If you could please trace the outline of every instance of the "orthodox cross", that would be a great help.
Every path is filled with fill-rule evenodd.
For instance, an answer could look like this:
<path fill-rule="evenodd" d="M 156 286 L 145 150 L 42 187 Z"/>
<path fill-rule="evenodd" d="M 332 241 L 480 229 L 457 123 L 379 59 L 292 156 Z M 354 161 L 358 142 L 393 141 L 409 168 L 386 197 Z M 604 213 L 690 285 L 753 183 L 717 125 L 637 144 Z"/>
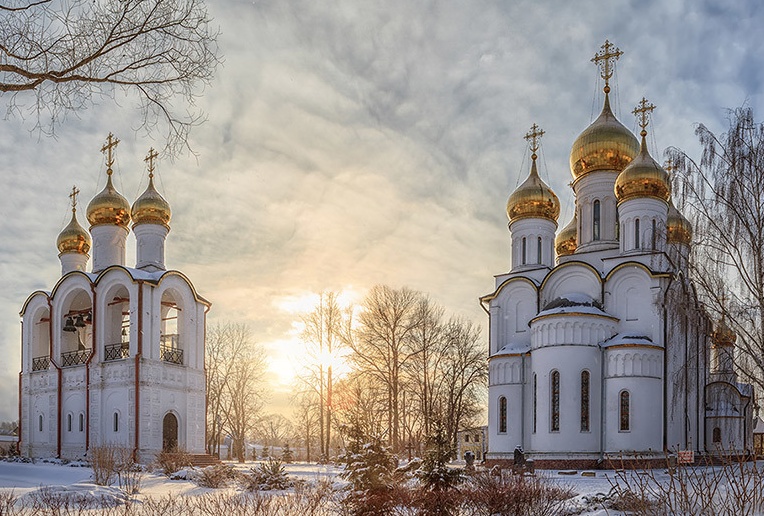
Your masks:
<path fill-rule="evenodd" d="M 644 96 L 642 99 L 632 112 L 637 118 L 638 123 L 642 130 L 640 134 L 644 137 L 647 135 L 646 128 L 649 123 L 649 116 L 651 112 L 655 109 L 655 105 L 647 101 Z"/>
<path fill-rule="evenodd" d="M 595 56 L 590 60 L 595 63 L 600 69 L 600 74 L 605 83 L 604 93 L 610 93 L 609 80 L 612 76 L 614 71 L 615 63 L 623 53 L 608 40 L 601 46 L 601 51 L 595 54 Z"/>
<path fill-rule="evenodd" d="M 154 174 L 153 173 L 155 168 L 154 165 L 154 159 L 158 157 L 158 153 L 152 147 L 144 161 L 148 163 L 149 177 L 153 178 Z"/>
<path fill-rule="evenodd" d="M 110 132 L 107 138 L 107 143 L 101 148 L 101 152 L 107 154 L 107 174 L 111 175 L 111 168 L 114 162 L 113 155 L 113 149 L 119 144 L 120 140 L 114 137 L 112 133 Z"/>
<path fill-rule="evenodd" d="M 539 141 L 541 137 L 546 133 L 534 123 L 531 128 L 531 129 L 523 138 L 530 142 L 530 149 L 532 152 L 532 159 L 535 160 L 537 159 L 536 151 L 539 149 Z"/>
<path fill-rule="evenodd" d="M 75 186 L 73 186 L 71 194 L 69 194 L 70 200 L 71 198 L 72 211 L 75 212 L 76 210 L 76 204 L 77 204 L 76 200 L 76 196 L 80 193 L 79 189 L 77 189 L 75 184 Z"/>

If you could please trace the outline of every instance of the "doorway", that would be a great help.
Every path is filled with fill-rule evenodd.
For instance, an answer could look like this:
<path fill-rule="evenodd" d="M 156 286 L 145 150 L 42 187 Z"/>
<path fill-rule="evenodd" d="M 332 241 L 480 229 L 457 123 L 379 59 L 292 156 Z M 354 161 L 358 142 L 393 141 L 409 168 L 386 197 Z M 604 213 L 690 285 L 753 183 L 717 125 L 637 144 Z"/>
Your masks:
<path fill-rule="evenodd" d="M 164 417 L 163 422 L 163 445 L 162 447 L 164 451 L 176 451 L 178 444 L 178 421 L 175 415 L 171 413 L 167 413 Z"/>

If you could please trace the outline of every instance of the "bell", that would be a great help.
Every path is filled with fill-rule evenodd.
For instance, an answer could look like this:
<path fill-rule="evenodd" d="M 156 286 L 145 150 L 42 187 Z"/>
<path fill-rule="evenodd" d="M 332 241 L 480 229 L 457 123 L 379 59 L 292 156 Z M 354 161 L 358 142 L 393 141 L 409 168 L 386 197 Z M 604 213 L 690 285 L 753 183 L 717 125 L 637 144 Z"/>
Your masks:
<path fill-rule="evenodd" d="M 67 317 L 65 324 L 63 328 L 63 331 L 68 332 L 76 332 L 77 330 L 74 324 L 72 317 Z"/>
<path fill-rule="evenodd" d="M 86 325 L 82 315 L 78 315 L 74 323 L 74 326 L 78 328 L 84 328 Z"/>
<path fill-rule="evenodd" d="M 121 333 L 123 337 L 126 337 L 128 333 L 127 334 L 127 330 L 126 328 L 122 328 L 122 332 Z"/>
<path fill-rule="evenodd" d="M 86 316 L 85 317 L 85 323 L 87 324 L 91 324 L 92 322 L 92 312 L 87 312 Z"/>

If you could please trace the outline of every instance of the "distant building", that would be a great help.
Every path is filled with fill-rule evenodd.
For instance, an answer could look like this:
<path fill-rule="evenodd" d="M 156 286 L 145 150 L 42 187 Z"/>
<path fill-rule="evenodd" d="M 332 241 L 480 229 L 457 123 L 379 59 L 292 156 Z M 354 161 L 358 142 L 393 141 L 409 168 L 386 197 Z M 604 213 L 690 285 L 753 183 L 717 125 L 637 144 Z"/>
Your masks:
<path fill-rule="evenodd" d="M 465 460 L 465 455 L 468 451 L 473 453 L 476 462 L 484 461 L 485 453 L 487 449 L 487 426 L 481 426 L 461 430 L 457 432 L 457 460 Z"/>
<path fill-rule="evenodd" d="M 648 153 L 646 139 L 649 113 L 654 109 L 644 98 L 634 112 L 642 129 L 641 142 L 617 120 L 610 107 L 608 82 L 619 51 L 607 43 L 595 58 L 603 71 L 605 101 L 600 115 L 574 142 L 569 156 L 576 211 L 568 224 L 558 232 L 559 199 L 537 174 L 538 139 L 544 134 L 535 125 L 526 137 L 531 143 L 531 169 L 528 178 L 510 195 L 507 208 L 511 238 L 511 270 L 495 276 L 495 290 L 480 300 L 490 317 L 488 463 L 510 462 L 516 446 L 521 446 L 538 467 L 598 467 L 607 456 L 662 460 L 666 451 L 693 450 L 696 454 L 745 453 L 753 450 L 752 418 L 754 403 L 752 386 L 738 382 L 732 360 L 735 338 L 722 317 L 715 329 L 697 300 L 687 267 L 692 237 L 692 225 L 672 204 L 669 175 Z"/>
<path fill-rule="evenodd" d="M 164 268 L 165 240 L 170 229 L 171 207 L 153 187 L 153 149 L 149 156 L 149 188 L 131 205 L 112 185 L 112 152 L 118 141 L 110 138 L 102 150 L 107 153 L 106 187 L 90 201 L 87 210 L 89 232 L 79 225 L 76 212 L 76 188 L 72 192 L 72 219 L 56 240 L 63 274 L 51 291 L 37 291 L 31 294 L 22 307 L 22 367 L 20 379 L 20 449 L 22 456 L 81 458 L 94 446 L 109 444 L 129 448 L 140 461 L 152 460 L 157 452 L 179 446 L 193 453 L 202 453 L 205 445 L 205 376 L 204 372 L 205 320 L 210 303 L 200 296 L 184 274 Z M 135 268 L 125 266 L 125 247 L 130 221 L 138 244 Z M 86 271 L 92 241 L 92 270 Z"/>

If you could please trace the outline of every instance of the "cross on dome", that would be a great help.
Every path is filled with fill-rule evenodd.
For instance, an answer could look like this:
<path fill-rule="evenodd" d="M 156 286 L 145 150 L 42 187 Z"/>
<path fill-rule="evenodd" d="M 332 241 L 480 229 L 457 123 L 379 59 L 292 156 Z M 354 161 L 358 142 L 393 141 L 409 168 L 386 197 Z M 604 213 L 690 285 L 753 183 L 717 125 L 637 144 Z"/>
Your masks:
<path fill-rule="evenodd" d="M 647 135 L 646 127 L 649 125 L 650 118 L 650 114 L 654 110 L 656 106 L 651 103 L 650 104 L 644 96 L 632 112 L 637 118 L 638 123 L 642 130 L 640 133 L 643 137 Z"/>
<path fill-rule="evenodd" d="M 71 194 L 69 194 L 69 196 L 71 200 L 72 211 L 75 212 L 77 203 L 76 198 L 80 191 L 76 186 L 73 186 Z"/>
<path fill-rule="evenodd" d="M 154 174 L 153 173 L 155 168 L 154 165 L 154 159 L 158 157 L 158 153 L 152 147 L 144 161 L 148 163 L 149 178 L 153 178 Z"/>
<path fill-rule="evenodd" d="M 530 145 L 530 149 L 532 153 L 532 159 L 535 160 L 537 159 L 536 151 L 539 149 L 539 140 L 545 133 L 535 122 L 528 133 L 524 137 L 525 140 L 529 141 Z"/>
<path fill-rule="evenodd" d="M 599 67 L 601 76 L 605 82 L 604 93 L 609 93 L 610 89 L 609 84 L 609 80 L 613 75 L 615 66 L 615 62 L 619 59 L 623 52 L 607 40 L 601 47 L 601 51 L 596 53 L 594 57 L 590 60 L 593 62 Z"/>
<path fill-rule="evenodd" d="M 120 140 L 114 137 L 112 133 L 110 132 L 107 138 L 107 143 L 101 148 L 101 152 L 107 155 L 107 174 L 109 175 L 113 174 L 111 168 L 114 162 L 113 155 L 113 150 L 120 142 Z"/>

